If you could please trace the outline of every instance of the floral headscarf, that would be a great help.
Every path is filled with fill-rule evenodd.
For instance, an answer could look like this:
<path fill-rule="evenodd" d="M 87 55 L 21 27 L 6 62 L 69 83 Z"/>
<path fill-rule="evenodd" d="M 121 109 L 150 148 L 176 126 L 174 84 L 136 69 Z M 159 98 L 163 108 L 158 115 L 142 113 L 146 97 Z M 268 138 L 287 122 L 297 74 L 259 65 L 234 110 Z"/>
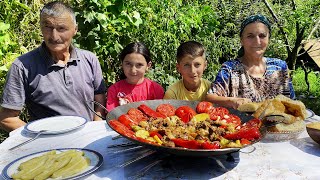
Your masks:
<path fill-rule="evenodd" d="M 266 25 L 269 30 L 269 31 L 271 35 L 271 25 L 267 18 L 264 16 L 259 14 L 257 15 L 253 15 L 244 20 L 241 24 L 240 33 L 240 37 L 244 29 L 247 25 L 258 21 Z"/>
<path fill-rule="evenodd" d="M 260 22 L 267 26 L 267 27 L 269 31 L 269 36 L 271 36 L 271 24 L 265 16 L 259 14 L 257 15 L 253 15 L 247 18 L 241 23 L 240 32 L 240 38 L 245 27 L 249 24 L 256 22 Z M 238 51 L 238 57 L 242 57 L 244 54 L 244 49 L 242 46 Z"/>

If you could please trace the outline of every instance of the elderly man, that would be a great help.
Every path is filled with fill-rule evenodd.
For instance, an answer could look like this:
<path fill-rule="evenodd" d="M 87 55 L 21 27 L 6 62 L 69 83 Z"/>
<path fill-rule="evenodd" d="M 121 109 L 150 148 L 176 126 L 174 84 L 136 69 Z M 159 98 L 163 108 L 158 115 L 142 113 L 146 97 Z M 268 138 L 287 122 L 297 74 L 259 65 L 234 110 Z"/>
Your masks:
<path fill-rule="evenodd" d="M 74 47 L 71 43 L 73 38 L 77 32 L 77 27 L 75 15 L 72 9 L 62 2 L 52 2 L 45 5 L 41 11 L 40 16 L 40 25 L 44 40 L 40 47 L 17 58 L 13 63 L 8 74 L 2 97 L 0 116 L 0 127 L 8 132 L 25 125 L 25 122 L 19 119 L 19 115 L 24 106 L 27 108 L 32 120 L 59 115 L 74 115 L 83 117 L 89 120 L 99 120 L 100 118 L 93 113 L 86 107 L 86 103 L 93 100 L 101 104 L 105 104 L 105 86 L 100 65 L 96 56 L 91 52 Z M 95 111 L 103 117 L 105 113 L 101 107 L 94 107 Z"/>

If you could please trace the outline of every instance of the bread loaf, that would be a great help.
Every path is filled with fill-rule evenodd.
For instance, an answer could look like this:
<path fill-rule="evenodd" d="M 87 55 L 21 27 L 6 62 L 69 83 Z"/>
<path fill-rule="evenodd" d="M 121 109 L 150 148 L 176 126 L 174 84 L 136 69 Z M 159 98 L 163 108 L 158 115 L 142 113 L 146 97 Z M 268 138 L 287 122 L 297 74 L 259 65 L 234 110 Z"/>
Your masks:
<path fill-rule="evenodd" d="M 315 129 L 320 130 L 320 122 L 314 122 L 310 123 L 306 125 L 308 128 L 312 128 Z"/>
<path fill-rule="evenodd" d="M 267 100 L 263 102 L 263 103 L 257 110 L 253 115 L 255 118 L 259 118 L 263 119 L 265 117 L 269 115 L 279 115 L 284 113 L 286 109 L 286 107 L 282 104 L 280 100 L 276 99 L 271 99 L 273 100 Z"/>
<path fill-rule="evenodd" d="M 307 115 L 306 108 L 304 104 L 300 101 L 296 100 L 293 100 L 283 95 L 279 95 L 274 98 L 281 101 L 281 102 L 285 107 L 285 113 L 290 114 L 296 117 L 300 117 L 302 120 L 306 119 Z"/>
<path fill-rule="evenodd" d="M 242 112 L 254 112 L 264 103 L 262 102 L 252 102 L 244 104 L 243 104 L 238 107 L 238 110 Z"/>
<path fill-rule="evenodd" d="M 276 113 L 271 115 L 267 116 L 269 117 L 265 117 L 266 119 L 266 120 L 274 122 L 281 122 L 287 124 L 289 124 L 293 123 L 297 120 L 302 120 L 298 117 L 296 117 L 292 115 L 284 113 Z M 277 116 L 272 116 L 272 115 L 276 115 Z"/>
<path fill-rule="evenodd" d="M 277 132 L 281 133 L 290 132 L 288 133 L 292 132 L 296 132 L 303 131 L 305 127 L 305 125 L 304 121 L 298 120 L 297 119 L 294 123 L 288 124 L 284 123 L 280 123 L 272 127 L 270 127 L 268 128 L 268 132 Z"/>

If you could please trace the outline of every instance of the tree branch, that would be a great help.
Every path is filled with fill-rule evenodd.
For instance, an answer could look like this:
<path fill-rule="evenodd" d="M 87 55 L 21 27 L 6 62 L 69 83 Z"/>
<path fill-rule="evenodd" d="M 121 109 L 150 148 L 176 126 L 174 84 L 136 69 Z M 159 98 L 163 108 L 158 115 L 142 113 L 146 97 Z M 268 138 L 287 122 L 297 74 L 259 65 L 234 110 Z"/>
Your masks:
<path fill-rule="evenodd" d="M 292 52 L 291 51 L 289 41 L 287 36 L 283 28 L 282 23 L 281 25 L 276 15 L 273 11 L 271 7 L 267 1 L 268 0 L 263 0 L 263 1 L 267 7 L 272 16 L 277 24 L 279 28 L 281 33 L 284 37 L 285 42 L 286 46 L 286 47 L 288 54 Z"/>
<path fill-rule="evenodd" d="M 317 30 L 320 24 L 320 17 L 319 17 L 316 24 L 312 30 L 307 38 L 307 40 L 309 40 L 314 32 Z"/>

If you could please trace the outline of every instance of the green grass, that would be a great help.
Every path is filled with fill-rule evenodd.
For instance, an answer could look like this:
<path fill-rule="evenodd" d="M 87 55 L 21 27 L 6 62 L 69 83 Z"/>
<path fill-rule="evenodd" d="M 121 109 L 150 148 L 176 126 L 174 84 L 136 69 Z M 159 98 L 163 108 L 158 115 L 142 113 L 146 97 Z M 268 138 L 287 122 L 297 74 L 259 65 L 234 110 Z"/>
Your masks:
<path fill-rule="evenodd" d="M 310 72 L 308 75 L 308 80 L 310 85 L 310 89 L 308 93 L 307 86 L 305 79 L 305 74 L 303 70 L 301 69 L 297 69 L 293 74 L 293 78 L 292 80 L 296 94 L 297 98 L 303 102 L 306 106 L 309 110 L 310 109 L 317 114 L 319 114 L 320 112 L 320 73 Z"/>

